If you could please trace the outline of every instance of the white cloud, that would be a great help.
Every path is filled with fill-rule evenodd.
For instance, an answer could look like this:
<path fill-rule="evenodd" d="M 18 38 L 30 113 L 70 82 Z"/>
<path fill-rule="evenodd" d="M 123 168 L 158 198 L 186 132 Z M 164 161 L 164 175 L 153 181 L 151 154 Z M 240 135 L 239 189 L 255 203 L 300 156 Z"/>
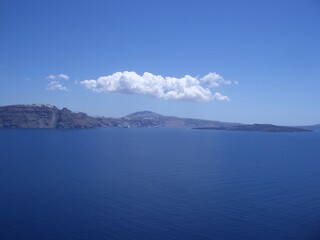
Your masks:
<path fill-rule="evenodd" d="M 57 76 L 55 75 L 51 75 L 47 76 L 47 79 L 49 79 L 53 80 L 57 78 Z"/>
<path fill-rule="evenodd" d="M 222 84 L 232 84 L 231 81 L 224 80 L 223 77 L 216 73 L 210 73 L 201 78 L 194 77 L 187 75 L 181 78 L 171 77 L 164 77 L 160 75 L 154 75 L 151 73 L 145 72 L 142 76 L 132 71 L 132 72 L 124 71 L 126 72 L 117 72 L 111 75 L 99 77 L 97 80 L 86 80 L 80 81 L 81 85 L 90 90 L 97 92 L 114 92 L 130 94 L 139 94 L 152 96 L 165 99 L 191 100 L 192 101 L 210 101 L 212 100 L 227 101 L 231 100 L 228 97 L 221 94 L 212 92 L 211 88 L 219 87 Z"/>
<path fill-rule="evenodd" d="M 237 81 L 225 80 L 222 76 L 214 72 L 211 72 L 205 76 L 201 78 L 200 77 L 201 84 L 210 88 L 218 87 L 222 84 L 231 85 L 237 85 L 240 83 Z"/>
<path fill-rule="evenodd" d="M 200 78 L 200 82 L 205 86 L 212 88 L 214 87 L 218 87 L 222 84 L 226 84 L 229 85 L 233 83 L 229 80 L 226 80 L 220 75 L 214 72 L 211 72 L 204 76 L 205 77 Z"/>
<path fill-rule="evenodd" d="M 230 98 L 228 96 L 224 96 L 218 92 L 217 92 L 213 94 L 213 98 L 214 100 L 225 101 L 230 101 Z"/>
<path fill-rule="evenodd" d="M 60 83 L 60 81 L 52 80 L 54 81 L 50 81 L 47 85 L 46 89 L 49 90 L 57 90 L 64 91 L 68 91 L 68 90 L 65 86 Z"/>
<path fill-rule="evenodd" d="M 64 80 L 68 80 L 70 79 L 68 75 L 64 74 L 60 73 L 62 74 L 55 75 L 51 74 L 52 75 L 47 76 L 47 79 L 54 80 L 59 79 Z"/>
<path fill-rule="evenodd" d="M 65 74 L 60 74 L 59 73 L 58 78 L 66 80 L 69 80 L 69 76 Z"/>

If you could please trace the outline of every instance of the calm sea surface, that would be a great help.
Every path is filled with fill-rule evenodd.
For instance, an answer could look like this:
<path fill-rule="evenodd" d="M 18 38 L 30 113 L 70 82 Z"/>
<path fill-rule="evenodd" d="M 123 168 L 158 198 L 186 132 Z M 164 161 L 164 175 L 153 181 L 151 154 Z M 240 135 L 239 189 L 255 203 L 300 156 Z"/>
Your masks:
<path fill-rule="evenodd" d="M 199 239 L 236 240 L 320 240 L 320 133 L 273 133 L 233 132 L 181 129 L 109 129 L 87 130 L 7 130 L 0 130 L 0 239 L 42 240 L 47 239 L 132 239 L 195 240 Z"/>

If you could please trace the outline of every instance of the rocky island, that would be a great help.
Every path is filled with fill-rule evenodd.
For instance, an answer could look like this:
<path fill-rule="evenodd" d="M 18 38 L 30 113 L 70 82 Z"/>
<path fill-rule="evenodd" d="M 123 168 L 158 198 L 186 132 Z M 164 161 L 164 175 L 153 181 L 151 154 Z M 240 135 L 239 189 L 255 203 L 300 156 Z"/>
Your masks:
<path fill-rule="evenodd" d="M 239 125 L 230 127 L 214 128 L 210 127 L 198 128 L 196 129 L 216 130 L 239 131 L 250 131 L 269 132 L 304 132 L 309 131 L 311 130 L 299 127 L 297 127 L 279 126 L 270 124 L 243 124 Z"/>
<path fill-rule="evenodd" d="M 140 127 L 148 128 L 167 127 L 173 127 L 217 130 L 248 131 L 281 132 L 298 132 L 316 130 L 316 127 L 295 127 L 279 126 L 267 124 L 253 124 L 251 125 L 245 124 L 224 122 L 198 119 L 188 118 L 182 118 L 171 116 L 165 116 L 149 111 L 143 111 L 130 114 L 120 118 L 100 117 L 94 117 L 81 112 L 73 112 L 66 108 L 60 109 L 55 106 L 46 104 L 31 104 L 29 105 L 13 105 L 0 107 L 0 128 L 25 128 L 80 129 L 106 127 L 121 127 L 125 128 Z"/>

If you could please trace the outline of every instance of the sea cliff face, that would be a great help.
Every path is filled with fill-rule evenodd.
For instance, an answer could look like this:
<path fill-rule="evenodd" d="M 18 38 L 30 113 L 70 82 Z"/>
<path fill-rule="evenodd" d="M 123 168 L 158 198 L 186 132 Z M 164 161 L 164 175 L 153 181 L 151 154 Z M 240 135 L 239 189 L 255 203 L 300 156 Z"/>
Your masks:
<path fill-rule="evenodd" d="M 214 121 L 186 118 L 181 118 L 169 116 L 165 116 L 148 111 L 137 112 L 121 118 L 93 117 L 86 114 L 73 112 L 66 108 L 60 109 L 54 106 L 42 104 L 40 105 L 33 104 L 31 105 L 13 105 L 0 107 L 0 128 L 49 128 L 72 129 L 107 127 L 123 127 L 127 128 L 136 127 L 144 127 L 148 128 L 163 127 L 186 127 L 190 128 L 199 127 L 227 127 L 237 125 L 233 123 L 226 123 Z"/>
<path fill-rule="evenodd" d="M 73 112 L 66 108 L 60 109 L 51 105 L 39 104 L 41 105 L 33 104 L 29 105 L 13 105 L 0 107 L 0 128 L 46 128 L 69 129 L 80 129 L 106 127 L 122 127 L 126 128 L 137 127 L 151 128 L 164 127 L 177 127 L 218 130 L 245 131 L 283 132 L 296 132 L 317 130 L 318 125 L 303 127 L 295 127 L 279 126 L 267 124 L 254 124 L 250 125 L 246 124 L 224 122 L 187 118 L 182 118 L 171 116 L 164 116 L 153 112 L 147 111 L 138 112 L 130 114 L 121 118 L 93 117 L 81 112 Z"/>
<path fill-rule="evenodd" d="M 108 125 L 107 121 L 103 122 L 101 118 L 97 118 L 91 117 L 84 113 L 76 113 L 64 108 L 60 110 L 56 107 L 51 105 L 12 105 L 10 106 L 0 107 L 0 128 L 53 128 L 70 129 L 87 128 L 91 128 Z"/>

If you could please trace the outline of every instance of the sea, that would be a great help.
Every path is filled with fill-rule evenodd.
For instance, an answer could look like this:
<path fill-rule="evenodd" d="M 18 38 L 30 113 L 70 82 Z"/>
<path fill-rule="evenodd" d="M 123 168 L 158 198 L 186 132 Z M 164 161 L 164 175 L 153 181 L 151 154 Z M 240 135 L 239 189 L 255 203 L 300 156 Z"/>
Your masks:
<path fill-rule="evenodd" d="M 106 129 L 77 130 L 0 129 L 0 240 L 7 240 L 82 239 L 99 240 L 112 239 L 135 240 L 310 240 L 320 240 L 320 132 L 281 133 L 239 132 L 185 129 L 157 128 L 153 129 L 135 128 L 104 128 Z"/>

